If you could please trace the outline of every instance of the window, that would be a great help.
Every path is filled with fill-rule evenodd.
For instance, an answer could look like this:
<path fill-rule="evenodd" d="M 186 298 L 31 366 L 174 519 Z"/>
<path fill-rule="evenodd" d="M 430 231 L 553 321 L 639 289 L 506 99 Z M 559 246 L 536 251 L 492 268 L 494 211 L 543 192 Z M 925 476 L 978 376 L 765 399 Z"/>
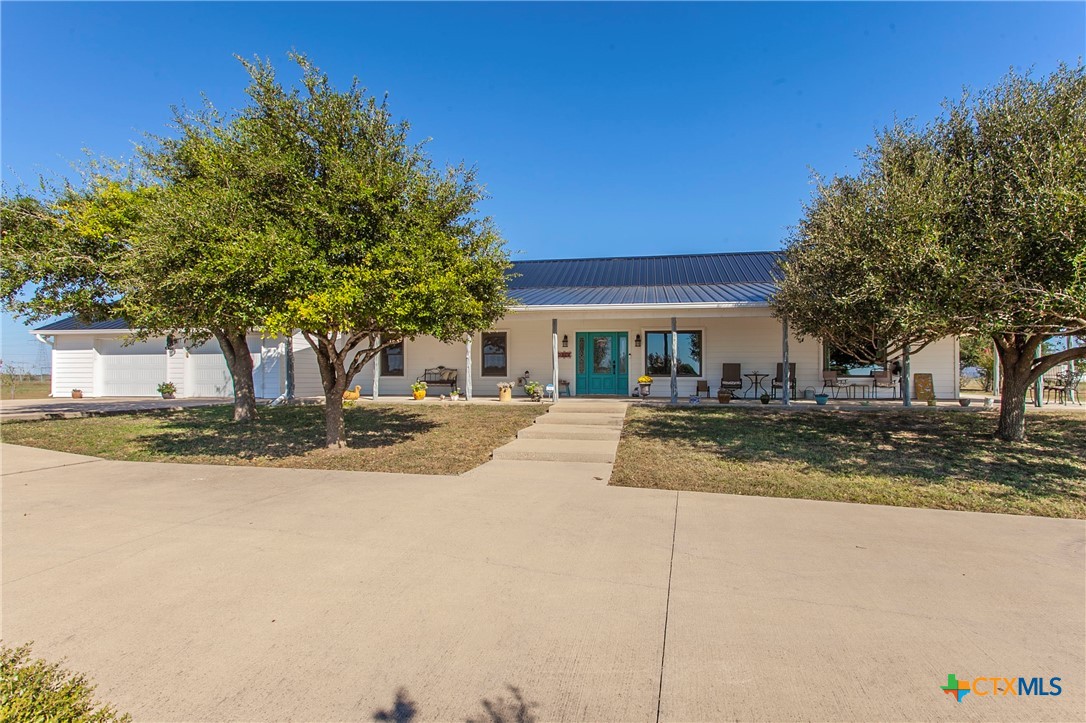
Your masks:
<path fill-rule="evenodd" d="M 829 345 L 823 345 L 823 369 L 829 371 L 836 371 L 840 374 L 855 376 L 868 376 L 874 372 L 880 372 L 886 370 L 886 354 L 885 347 L 881 345 L 849 351 L 839 349 Z"/>
<path fill-rule="evenodd" d="M 396 376 L 400 377 L 404 376 L 404 346 L 402 341 L 400 343 L 387 347 L 381 351 L 381 376 Z"/>
<path fill-rule="evenodd" d="M 651 331 L 646 333 L 646 373 L 650 375 L 671 376 L 671 332 Z M 701 377 L 702 335 L 701 331 L 678 331 L 678 355 L 677 376 L 692 377 Z"/>
<path fill-rule="evenodd" d="M 503 377 L 508 376 L 507 371 L 508 366 L 507 353 L 507 334 L 503 332 L 490 332 L 482 334 L 482 376 L 494 376 Z"/>

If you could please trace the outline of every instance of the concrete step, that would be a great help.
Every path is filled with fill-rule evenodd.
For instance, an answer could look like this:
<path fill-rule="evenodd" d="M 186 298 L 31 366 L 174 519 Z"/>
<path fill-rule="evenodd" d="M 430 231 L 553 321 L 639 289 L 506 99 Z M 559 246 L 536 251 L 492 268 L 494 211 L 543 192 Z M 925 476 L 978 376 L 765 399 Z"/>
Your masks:
<path fill-rule="evenodd" d="M 569 425 L 611 427 L 621 429 L 625 414 L 585 413 L 569 413 L 552 411 L 537 418 L 534 424 L 555 425 Z"/>
<path fill-rule="evenodd" d="M 561 401 L 550 408 L 553 411 L 559 411 L 563 413 L 606 413 L 625 414 L 627 406 L 625 403 L 603 402 L 596 402 L 588 401 L 584 402 L 574 401 Z"/>
<path fill-rule="evenodd" d="M 594 463 L 614 463 L 617 446 L 614 441 L 598 440 L 561 440 L 517 439 L 493 451 L 493 460 L 547 461 Z"/>
<path fill-rule="evenodd" d="M 536 424 L 519 431 L 517 437 L 521 439 L 595 440 L 608 440 L 616 442 L 620 439 L 621 429 L 615 427 L 567 424 Z"/>

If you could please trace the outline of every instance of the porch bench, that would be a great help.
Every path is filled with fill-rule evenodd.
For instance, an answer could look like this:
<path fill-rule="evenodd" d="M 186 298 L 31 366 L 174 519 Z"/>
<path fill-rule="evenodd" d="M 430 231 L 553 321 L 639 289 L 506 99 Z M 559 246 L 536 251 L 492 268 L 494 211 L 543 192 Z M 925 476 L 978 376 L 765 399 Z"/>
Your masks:
<path fill-rule="evenodd" d="M 417 378 L 417 381 L 424 382 L 428 385 L 448 385 L 451 391 L 458 388 L 458 370 L 447 368 L 443 366 L 439 366 L 431 369 L 425 369 L 423 374 Z"/>

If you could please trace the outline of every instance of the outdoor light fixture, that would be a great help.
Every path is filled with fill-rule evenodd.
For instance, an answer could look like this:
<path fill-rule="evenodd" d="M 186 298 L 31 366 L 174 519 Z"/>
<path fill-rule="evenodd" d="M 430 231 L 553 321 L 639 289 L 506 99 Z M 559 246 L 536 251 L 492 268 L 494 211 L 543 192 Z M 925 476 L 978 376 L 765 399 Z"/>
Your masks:
<path fill-rule="evenodd" d="M 634 344 L 636 348 L 640 348 L 642 344 L 641 337 L 640 333 L 635 336 Z"/>
<path fill-rule="evenodd" d="M 563 335 L 562 342 L 562 347 L 564 348 L 568 348 L 568 335 Z"/>

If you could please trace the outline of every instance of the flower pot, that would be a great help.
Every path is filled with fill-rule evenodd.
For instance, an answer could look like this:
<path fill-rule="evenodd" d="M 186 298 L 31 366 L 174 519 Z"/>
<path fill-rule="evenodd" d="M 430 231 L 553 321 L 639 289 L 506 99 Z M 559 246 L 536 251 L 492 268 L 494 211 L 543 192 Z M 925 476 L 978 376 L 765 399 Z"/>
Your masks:
<path fill-rule="evenodd" d="M 817 405 L 822 406 L 826 405 L 830 396 L 826 394 L 815 394 L 814 397 Z"/>
<path fill-rule="evenodd" d="M 170 400 L 175 399 L 175 394 L 171 393 L 164 393 L 161 395 L 164 400 Z"/>
<path fill-rule="evenodd" d="M 969 398 L 962 398 L 958 400 L 961 407 L 966 407 L 970 406 L 972 400 Z"/>
<path fill-rule="evenodd" d="M 766 396 L 761 396 L 760 399 L 761 404 L 766 405 L 770 404 L 770 398 Z"/>
<path fill-rule="evenodd" d="M 643 398 L 650 396 L 651 384 L 649 384 L 639 384 L 639 395 Z"/>
<path fill-rule="evenodd" d="M 414 400 L 423 400 L 426 395 L 426 390 L 420 390 L 418 391 L 414 391 L 412 392 Z"/>
<path fill-rule="evenodd" d="M 720 392 L 717 396 L 719 403 L 724 404 L 731 403 L 733 396 L 730 392 Z"/>
<path fill-rule="evenodd" d="M 499 402 L 507 402 L 511 401 L 512 396 L 512 392 L 511 388 L 499 388 Z"/>
<path fill-rule="evenodd" d="M 453 401 L 459 401 L 460 397 L 460 395 L 456 394 L 451 394 L 449 398 Z"/>
<path fill-rule="evenodd" d="M 927 400 L 927 405 L 930 407 L 935 407 L 937 404 L 936 400 L 932 399 L 931 400 Z"/>
<path fill-rule="evenodd" d="M 73 389 L 71 392 L 71 397 L 74 399 L 79 399 L 83 398 L 83 393 L 81 390 Z"/>

